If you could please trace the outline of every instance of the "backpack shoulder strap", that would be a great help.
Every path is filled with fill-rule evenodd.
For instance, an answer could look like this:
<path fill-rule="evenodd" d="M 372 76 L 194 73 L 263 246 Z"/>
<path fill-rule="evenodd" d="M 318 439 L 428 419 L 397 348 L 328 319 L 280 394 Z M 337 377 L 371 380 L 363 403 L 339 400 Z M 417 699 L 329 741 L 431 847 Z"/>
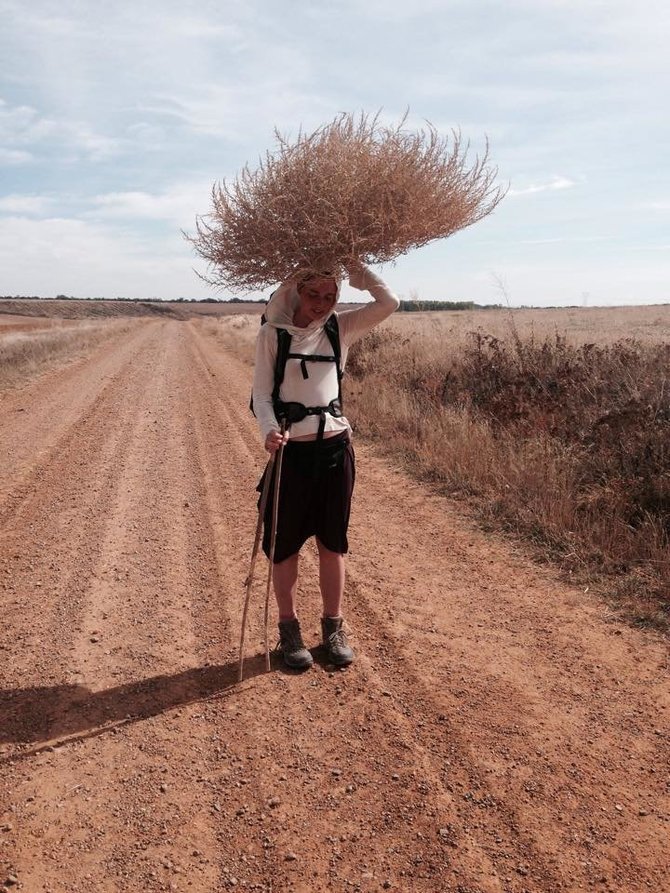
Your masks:
<path fill-rule="evenodd" d="M 334 312 L 326 322 L 324 328 L 331 345 L 335 359 L 338 384 L 338 395 L 337 400 L 341 410 L 342 404 L 342 389 L 341 385 L 343 374 L 341 362 L 341 348 L 339 330 L 339 325 L 337 316 Z"/>
<path fill-rule="evenodd" d="M 287 359 L 290 352 L 291 338 L 291 334 L 285 329 L 277 328 L 277 353 L 275 365 L 275 369 L 274 384 L 272 398 L 275 403 L 279 398 L 279 393 L 284 376 Z"/>
<path fill-rule="evenodd" d="M 338 378 L 338 382 L 342 378 L 341 359 L 341 349 L 339 331 L 339 325 L 337 317 L 334 312 L 325 323 L 324 328 L 331 345 L 335 358 Z"/>

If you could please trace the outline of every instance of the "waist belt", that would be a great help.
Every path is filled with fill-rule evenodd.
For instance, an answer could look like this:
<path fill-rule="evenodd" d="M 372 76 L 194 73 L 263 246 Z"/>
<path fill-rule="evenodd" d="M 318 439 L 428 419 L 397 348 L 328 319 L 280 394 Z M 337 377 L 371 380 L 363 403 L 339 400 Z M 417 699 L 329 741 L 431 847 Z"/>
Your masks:
<path fill-rule="evenodd" d="M 329 414 L 336 418 L 342 417 L 342 411 L 339 399 L 334 399 L 326 406 L 320 406 L 308 407 L 298 402 L 276 400 L 274 404 L 275 415 L 279 421 L 286 420 L 288 429 L 294 423 L 300 422 L 310 415 L 319 415 L 319 424 L 317 434 L 317 441 L 321 441 L 325 430 L 326 414 Z"/>

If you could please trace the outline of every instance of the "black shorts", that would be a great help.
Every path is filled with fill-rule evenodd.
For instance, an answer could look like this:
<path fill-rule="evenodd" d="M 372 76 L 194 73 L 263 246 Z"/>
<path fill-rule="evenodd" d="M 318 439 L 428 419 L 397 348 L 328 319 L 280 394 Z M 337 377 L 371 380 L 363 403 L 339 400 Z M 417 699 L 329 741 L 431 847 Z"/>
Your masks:
<path fill-rule="evenodd" d="M 321 441 L 289 441 L 284 448 L 279 494 L 279 507 L 274 562 L 278 563 L 298 552 L 309 537 L 316 536 L 327 549 L 342 554 L 348 551 L 347 533 L 355 475 L 355 454 L 347 431 Z M 273 475 L 264 517 L 263 550 L 269 558 L 270 548 L 275 470 Z M 262 492 L 265 476 L 265 472 L 256 490 Z"/>

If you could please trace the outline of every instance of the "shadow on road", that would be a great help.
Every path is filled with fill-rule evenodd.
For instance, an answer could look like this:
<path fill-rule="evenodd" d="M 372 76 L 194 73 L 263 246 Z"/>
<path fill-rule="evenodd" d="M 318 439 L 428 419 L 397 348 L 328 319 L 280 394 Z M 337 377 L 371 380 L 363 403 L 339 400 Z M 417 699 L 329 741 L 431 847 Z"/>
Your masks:
<path fill-rule="evenodd" d="M 172 675 L 162 675 L 97 692 L 80 685 L 61 685 L 0 691 L 0 743 L 35 744 L 49 742 L 45 746 L 57 746 L 65 741 L 95 736 L 116 727 L 152 717 L 172 708 L 232 694 L 239 687 L 237 682 L 238 664 L 237 660 L 226 664 L 194 668 Z M 244 681 L 266 672 L 264 655 L 245 659 Z M 21 749 L 3 759 L 11 759 L 32 754 L 43 748 L 37 747 L 27 751 Z"/>

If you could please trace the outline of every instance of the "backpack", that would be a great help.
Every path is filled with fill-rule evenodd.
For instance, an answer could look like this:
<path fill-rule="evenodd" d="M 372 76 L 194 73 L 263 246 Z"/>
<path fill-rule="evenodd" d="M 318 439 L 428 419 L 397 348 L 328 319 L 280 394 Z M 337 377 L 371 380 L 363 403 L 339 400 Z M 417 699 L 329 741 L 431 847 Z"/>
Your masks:
<path fill-rule="evenodd" d="M 320 415 L 320 421 L 317 439 L 322 439 L 325 423 L 325 413 L 331 414 L 335 417 L 342 417 L 342 406 L 341 383 L 343 372 L 341 366 L 341 349 L 337 316 L 333 313 L 326 321 L 324 329 L 333 350 L 333 355 L 302 354 L 291 352 L 291 334 L 285 329 L 277 328 L 278 341 L 272 397 L 276 418 L 280 421 L 285 420 L 288 428 L 294 422 L 301 421 L 309 415 Z M 303 378 L 309 378 L 306 362 L 335 362 L 338 382 L 338 396 L 325 407 L 307 407 L 300 403 L 281 401 L 279 395 L 284 378 L 286 364 L 289 359 L 299 359 Z M 264 314 L 261 319 L 261 325 L 265 325 L 266 319 Z M 253 394 L 250 403 L 250 408 L 253 413 Z"/>

